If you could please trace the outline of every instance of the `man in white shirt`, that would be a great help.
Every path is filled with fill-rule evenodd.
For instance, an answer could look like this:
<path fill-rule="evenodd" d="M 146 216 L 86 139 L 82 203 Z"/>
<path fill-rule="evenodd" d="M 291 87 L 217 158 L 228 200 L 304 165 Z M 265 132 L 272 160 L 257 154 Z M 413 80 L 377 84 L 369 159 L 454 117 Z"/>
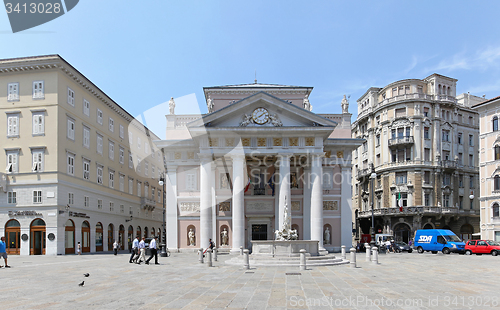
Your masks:
<path fill-rule="evenodd" d="M 129 263 L 131 263 L 136 262 L 139 255 L 138 251 L 139 243 L 140 236 L 137 236 L 136 240 L 135 238 L 132 244 L 132 253 L 130 257 Z M 136 256 L 138 257 L 133 257 Z"/>
<path fill-rule="evenodd" d="M 158 262 L 157 247 L 156 243 L 157 241 L 157 237 L 154 237 L 151 241 L 149 245 L 150 251 L 151 251 L 151 255 L 150 256 L 146 262 L 146 264 L 150 265 L 149 264 L 149 262 L 153 257 L 154 255 L 155 259 L 155 264 L 159 264 Z"/>
<path fill-rule="evenodd" d="M 142 261 L 146 261 L 145 254 L 145 238 L 144 236 L 140 242 L 138 247 L 140 252 L 140 256 L 137 263 L 140 264 L 141 264 Z"/>

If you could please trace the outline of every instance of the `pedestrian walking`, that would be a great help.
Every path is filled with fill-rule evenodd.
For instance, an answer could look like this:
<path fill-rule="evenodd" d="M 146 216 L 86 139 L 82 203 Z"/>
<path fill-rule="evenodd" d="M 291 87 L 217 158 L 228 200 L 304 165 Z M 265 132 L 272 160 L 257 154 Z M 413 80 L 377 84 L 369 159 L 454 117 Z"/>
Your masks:
<path fill-rule="evenodd" d="M 5 238 L 3 235 L 0 239 L 0 258 L 3 258 L 5 263 L 5 268 L 10 268 L 10 267 L 7 262 L 7 258 L 6 247 Z M 1 265 L 0 267 L 2 267 Z"/>
<path fill-rule="evenodd" d="M 159 237 L 154 237 L 151 241 L 149 245 L 149 248 L 151 252 L 151 254 L 146 263 L 147 264 L 149 265 L 149 261 L 153 258 L 154 255 L 155 260 L 155 264 L 159 265 L 158 261 L 157 248 L 157 238 Z"/>
<path fill-rule="evenodd" d="M 113 242 L 113 247 L 114 255 L 116 256 L 118 251 L 119 245 L 119 244 L 116 239 L 114 243 Z"/>
<path fill-rule="evenodd" d="M 78 242 L 77 247 L 77 254 L 80 255 L 81 255 L 81 244 L 82 243 Z"/>
<path fill-rule="evenodd" d="M 212 249 L 215 247 L 215 243 L 211 240 L 213 239 L 209 239 L 209 245 L 207 249 L 202 253 L 205 254 L 208 249 L 214 250 Z"/>
<path fill-rule="evenodd" d="M 146 262 L 145 253 L 145 238 L 144 236 L 140 242 L 139 243 L 139 247 L 138 245 L 139 251 L 139 256 L 137 264 L 141 264 L 142 261 Z"/>
<path fill-rule="evenodd" d="M 130 257 L 129 262 L 130 263 L 136 262 L 139 255 L 138 252 L 139 242 L 140 236 L 137 236 L 136 239 L 133 240 L 131 250 L 132 253 Z"/>

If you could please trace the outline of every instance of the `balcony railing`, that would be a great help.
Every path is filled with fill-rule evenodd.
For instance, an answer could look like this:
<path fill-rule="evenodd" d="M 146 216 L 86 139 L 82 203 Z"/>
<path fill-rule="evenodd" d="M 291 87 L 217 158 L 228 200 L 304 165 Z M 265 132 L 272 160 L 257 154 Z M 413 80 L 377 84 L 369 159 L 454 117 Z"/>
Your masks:
<path fill-rule="evenodd" d="M 154 210 L 156 207 L 156 201 L 147 197 L 141 197 L 140 200 L 141 204 L 141 208 L 150 210 Z"/>
<path fill-rule="evenodd" d="M 441 166 L 445 169 L 457 169 L 457 165 L 458 165 L 456 161 L 446 160 L 442 160 L 441 162 Z"/>
<path fill-rule="evenodd" d="M 391 139 L 388 140 L 388 145 L 391 146 L 401 145 L 412 144 L 414 143 L 414 139 L 413 136 L 402 136 L 404 137 L 399 137 Z"/>
<path fill-rule="evenodd" d="M 445 214 L 476 215 L 479 213 L 474 210 L 461 210 L 457 207 L 451 207 L 429 206 L 415 206 L 411 207 L 403 207 L 403 211 L 400 211 L 399 207 L 397 208 L 390 208 L 374 209 L 374 216 L 395 215 L 407 215 L 424 214 L 433 215 Z M 371 210 L 359 212 L 359 217 L 363 218 L 371 216 Z"/>
<path fill-rule="evenodd" d="M 255 196 L 256 195 L 266 195 L 266 189 L 264 188 L 254 188 L 253 192 Z"/>
<path fill-rule="evenodd" d="M 364 168 L 366 169 L 358 169 L 357 176 L 358 179 L 366 176 L 369 175 L 371 170 L 368 168 Z"/>

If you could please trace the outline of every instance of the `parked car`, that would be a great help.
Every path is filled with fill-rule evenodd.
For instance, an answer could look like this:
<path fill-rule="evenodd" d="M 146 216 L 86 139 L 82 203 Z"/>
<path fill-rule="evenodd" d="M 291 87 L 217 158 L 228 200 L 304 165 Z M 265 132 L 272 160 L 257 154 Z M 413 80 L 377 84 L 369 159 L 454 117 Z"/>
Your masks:
<path fill-rule="evenodd" d="M 465 246 L 465 252 L 467 255 L 476 254 L 478 255 L 483 254 L 490 254 L 490 252 L 493 256 L 497 256 L 500 252 L 500 243 L 495 241 L 489 240 L 469 240 Z"/>
<path fill-rule="evenodd" d="M 452 252 L 456 252 L 461 254 L 465 253 L 465 243 L 457 236 L 453 232 L 449 230 L 437 229 L 425 229 L 423 230 L 417 230 L 415 236 L 415 246 L 417 249 L 418 253 L 422 253 L 425 251 L 430 251 L 434 254 L 441 250 L 443 254 L 449 254 Z"/>
<path fill-rule="evenodd" d="M 406 243 L 402 241 L 396 241 L 395 244 L 395 251 L 398 252 L 404 252 L 412 253 L 413 249 Z"/>

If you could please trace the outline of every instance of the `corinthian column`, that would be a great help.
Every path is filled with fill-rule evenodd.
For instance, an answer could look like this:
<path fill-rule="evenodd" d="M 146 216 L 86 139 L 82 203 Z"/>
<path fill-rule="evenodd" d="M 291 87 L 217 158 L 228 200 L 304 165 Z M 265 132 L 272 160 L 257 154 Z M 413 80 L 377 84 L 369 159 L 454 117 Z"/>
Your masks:
<path fill-rule="evenodd" d="M 212 156 L 211 154 L 199 154 L 200 162 L 201 160 L 200 167 L 200 228 L 199 243 L 203 249 L 209 247 L 209 238 L 212 238 L 211 216 L 212 214 L 211 210 L 212 206 L 211 191 L 211 185 L 210 181 Z"/>
<path fill-rule="evenodd" d="M 323 246 L 323 200 L 322 179 L 322 175 L 323 171 L 322 166 L 322 155 L 313 154 L 311 162 L 312 162 L 311 177 L 312 188 L 311 193 L 311 240 L 319 240 L 319 250 L 325 250 Z"/>
<path fill-rule="evenodd" d="M 285 196 L 287 205 L 289 210 L 291 207 L 291 201 L 290 178 L 290 155 L 285 154 L 283 155 L 277 155 L 280 157 L 279 174 L 279 184 L 280 188 L 279 193 L 279 216 L 278 221 L 279 225 L 278 229 L 280 230 L 283 226 L 284 222 L 284 216 Z"/>
<path fill-rule="evenodd" d="M 241 246 L 245 247 L 245 226 L 244 203 L 244 155 L 232 155 L 233 165 L 233 184 L 232 207 L 232 242 L 231 240 L 232 247 L 231 252 L 239 252 Z"/>

